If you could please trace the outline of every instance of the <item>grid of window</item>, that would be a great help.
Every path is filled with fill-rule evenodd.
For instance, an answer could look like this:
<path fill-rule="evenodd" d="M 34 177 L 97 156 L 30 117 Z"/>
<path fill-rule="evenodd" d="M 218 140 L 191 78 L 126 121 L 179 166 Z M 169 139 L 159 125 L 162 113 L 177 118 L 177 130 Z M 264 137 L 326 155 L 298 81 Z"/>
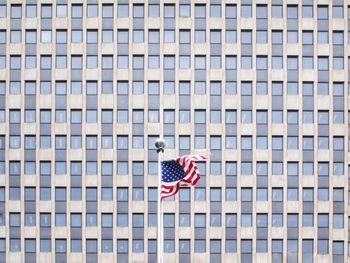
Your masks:
<path fill-rule="evenodd" d="M 350 93 L 348 74 L 350 63 L 348 50 L 350 10 L 342 1 L 271 1 L 267 3 L 248 1 L 145 1 L 70 1 L 0 1 L 0 145 L 0 226 L 5 227 L 0 234 L 0 261 L 39 262 L 46 260 L 49 252 L 53 262 L 83 261 L 91 262 L 136 260 L 154 262 L 156 258 L 157 196 L 157 156 L 153 145 L 160 133 L 166 141 L 165 159 L 191 153 L 209 155 L 208 161 L 198 164 L 202 177 L 195 187 L 182 189 L 178 195 L 165 201 L 164 228 L 164 249 L 166 261 L 188 262 L 198 260 L 203 261 L 255 262 L 258 256 L 260 261 L 271 262 L 317 262 L 325 259 L 343 263 L 350 255 L 349 216 L 349 136 L 350 114 L 346 98 Z"/>

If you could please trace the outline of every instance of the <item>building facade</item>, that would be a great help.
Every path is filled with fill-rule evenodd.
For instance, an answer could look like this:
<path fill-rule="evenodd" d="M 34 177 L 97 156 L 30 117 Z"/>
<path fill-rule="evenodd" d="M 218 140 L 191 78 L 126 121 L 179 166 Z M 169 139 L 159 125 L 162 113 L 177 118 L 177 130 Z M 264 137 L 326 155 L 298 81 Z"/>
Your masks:
<path fill-rule="evenodd" d="M 286 0 L 228 1 L 212 0 L 150 0 L 146 1 L 78 0 L 0 0 L 0 262 L 155 262 L 157 255 L 157 155 L 153 142 L 160 136 L 166 140 L 165 159 L 191 153 L 207 155 L 209 160 L 198 164 L 202 178 L 194 188 L 182 188 L 177 196 L 164 200 L 164 262 L 346 262 L 349 255 L 349 168 L 348 73 L 349 63 L 348 2 L 341 0 Z"/>

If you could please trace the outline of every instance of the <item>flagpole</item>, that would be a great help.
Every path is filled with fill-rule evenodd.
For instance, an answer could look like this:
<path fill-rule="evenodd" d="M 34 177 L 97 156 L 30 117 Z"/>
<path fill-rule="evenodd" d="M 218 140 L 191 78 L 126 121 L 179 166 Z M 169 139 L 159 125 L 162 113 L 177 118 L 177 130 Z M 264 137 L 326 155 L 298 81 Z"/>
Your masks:
<path fill-rule="evenodd" d="M 159 263 L 163 263 L 163 210 L 163 205 L 161 197 L 162 174 L 161 167 L 161 163 L 163 160 L 163 154 L 165 146 L 165 142 L 162 138 L 158 138 L 155 143 L 156 149 L 157 147 L 158 159 L 158 195 L 157 210 L 158 218 L 157 222 L 158 226 L 157 233 L 157 248 L 158 252 L 157 261 Z"/>

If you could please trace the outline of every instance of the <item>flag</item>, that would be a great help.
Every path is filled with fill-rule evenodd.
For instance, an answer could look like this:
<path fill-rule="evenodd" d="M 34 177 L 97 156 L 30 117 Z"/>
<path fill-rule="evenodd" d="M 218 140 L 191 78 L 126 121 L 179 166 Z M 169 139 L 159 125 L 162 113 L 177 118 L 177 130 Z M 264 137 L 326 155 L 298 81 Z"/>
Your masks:
<path fill-rule="evenodd" d="M 197 155 L 185 155 L 177 158 L 174 160 L 161 161 L 161 166 L 162 179 L 161 192 L 161 198 L 166 198 L 176 194 L 179 190 L 179 186 L 191 186 L 195 185 L 200 178 L 200 176 L 197 165 L 194 162 L 204 160 L 207 158 L 205 156 Z"/>

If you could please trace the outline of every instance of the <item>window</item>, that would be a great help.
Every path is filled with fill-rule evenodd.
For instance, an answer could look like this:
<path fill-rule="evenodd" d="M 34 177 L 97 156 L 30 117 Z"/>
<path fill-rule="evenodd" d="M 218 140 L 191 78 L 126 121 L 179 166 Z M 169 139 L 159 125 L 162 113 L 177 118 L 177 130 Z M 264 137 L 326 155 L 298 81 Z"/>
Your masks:
<path fill-rule="evenodd" d="M 7 11 L 6 12 L 7 6 L 6 4 L 1 4 L 0 7 L 0 17 L 6 17 Z"/>
<path fill-rule="evenodd" d="M 11 55 L 10 58 L 10 69 L 21 69 L 21 56 L 13 55 Z"/>
<path fill-rule="evenodd" d="M 25 38 L 26 44 L 35 44 L 37 42 L 36 39 L 36 30 L 27 30 L 26 33 L 26 40 Z"/>
<path fill-rule="evenodd" d="M 37 5 L 35 4 L 26 4 L 26 17 L 31 18 L 33 18 L 37 16 Z"/>
<path fill-rule="evenodd" d="M 241 262 L 250 261 L 252 261 L 252 240 L 246 239 L 241 239 Z"/>
<path fill-rule="evenodd" d="M 246 44 L 251 45 L 252 43 L 252 31 L 247 30 L 243 30 L 241 33 L 241 44 Z"/>
<path fill-rule="evenodd" d="M 19 5 L 16 5 L 12 4 L 11 7 L 11 13 L 10 17 L 13 18 L 21 18 L 22 16 L 22 11 L 21 7 L 23 6 Z"/>
<path fill-rule="evenodd" d="M 56 61 L 55 65 L 57 69 L 62 69 L 67 68 L 67 56 L 63 55 L 56 55 Z"/>
<path fill-rule="evenodd" d="M 128 30 L 124 30 L 120 29 L 121 30 L 118 30 L 117 34 L 117 38 L 118 44 L 128 44 L 129 40 L 128 39 L 129 37 Z"/>
<path fill-rule="evenodd" d="M 102 123 L 103 124 L 112 124 L 113 120 L 113 111 L 111 110 L 103 109 L 102 112 L 102 117 L 101 115 Z"/>
<path fill-rule="evenodd" d="M 10 83 L 9 92 L 10 94 L 14 94 L 19 95 L 21 91 L 21 83 L 18 81 L 11 81 Z"/>
<path fill-rule="evenodd" d="M 128 17 L 129 15 L 129 5 L 127 4 L 122 3 L 118 4 L 118 6 L 117 13 L 118 17 Z M 112 13 L 113 15 L 113 12 Z"/>
<path fill-rule="evenodd" d="M 74 43 L 81 43 L 83 40 L 83 31 L 78 29 L 72 29 L 71 34 L 71 42 Z"/>
<path fill-rule="evenodd" d="M 72 109 L 71 112 L 71 117 L 70 115 L 71 123 L 74 124 L 81 124 L 82 119 L 81 116 L 81 110 L 76 110 Z"/>
<path fill-rule="evenodd" d="M 21 121 L 20 110 L 10 110 L 9 117 L 9 123 L 12 124 L 19 124 Z"/>
<path fill-rule="evenodd" d="M 67 17 L 67 5 L 65 4 L 57 4 L 56 7 L 56 17 L 61 18 L 59 17 L 63 18 L 61 17 Z"/>
<path fill-rule="evenodd" d="M 144 82 L 142 81 L 133 81 L 132 85 L 133 93 L 134 94 L 143 94 L 144 92 Z"/>
<path fill-rule="evenodd" d="M 102 29 L 102 42 L 105 43 L 112 43 L 114 38 L 113 35 L 113 30 L 111 29 L 112 30 L 106 29 Z"/>
<path fill-rule="evenodd" d="M 118 239 L 117 242 L 117 252 L 119 256 L 119 254 L 123 255 L 123 254 L 127 255 L 128 253 L 129 248 L 128 247 L 128 240 Z"/>
<path fill-rule="evenodd" d="M 98 15 L 98 4 L 87 4 L 87 17 L 97 17 Z"/>
<path fill-rule="evenodd" d="M 22 34 L 21 30 L 11 30 L 10 33 L 10 42 L 13 43 L 20 43 L 21 41 L 21 32 Z"/>
<path fill-rule="evenodd" d="M 139 4 L 135 4 L 134 6 L 133 4 L 133 18 L 144 18 L 144 6 Z"/>
<path fill-rule="evenodd" d="M 117 67 L 123 69 L 125 69 L 129 67 L 129 59 L 128 55 L 118 55 L 117 58 Z"/>
<path fill-rule="evenodd" d="M 167 29 L 164 29 L 164 42 L 167 43 L 171 43 L 175 42 L 175 33 L 174 26 L 175 12 L 175 5 L 166 4 L 165 6 L 164 4 L 164 19 L 165 21 L 169 21 L 172 25 L 172 27 L 168 27 Z"/>
<path fill-rule="evenodd" d="M 186 3 L 182 3 L 184 4 L 179 4 L 179 16 L 182 17 L 189 17 L 191 14 L 191 5 Z"/>
<path fill-rule="evenodd" d="M 202 229 L 206 227 L 206 219 L 205 214 L 195 214 L 195 228 L 200 229 Z M 195 245 L 194 251 L 197 253 L 203 253 L 206 251 L 205 246 L 205 239 L 195 239 L 194 244 L 195 242 L 194 247 Z"/>
<path fill-rule="evenodd" d="M 312 3 L 310 4 L 308 3 L 304 4 L 303 2 L 302 9 L 302 17 L 305 18 L 312 18 L 313 16 L 313 7 Z"/>
<path fill-rule="evenodd" d="M 109 4 L 103 4 L 102 7 L 102 18 L 113 18 L 113 5 Z M 127 8 L 126 10 L 126 16 L 128 13 Z M 128 8 L 128 5 L 127 6 Z"/>
<path fill-rule="evenodd" d="M 72 55 L 71 60 L 71 68 L 74 69 L 82 69 L 82 56 L 80 55 L 81 56 L 77 55 Z"/>
<path fill-rule="evenodd" d="M 221 4 L 215 4 L 211 3 L 210 6 L 210 16 L 213 17 L 221 17 Z"/>
<path fill-rule="evenodd" d="M 252 4 L 248 2 L 246 3 L 241 3 L 241 17 L 247 17 L 245 18 L 252 17 Z"/>
<path fill-rule="evenodd" d="M 51 56 L 41 56 L 40 59 L 40 63 L 41 63 L 40 65 L 41 69 L 51 69 L 52 65 L 51 66 L 52 62 Z"/>
<path fill-rule="evenodd" d="M 52 5 L 48 5 L 44 4 L 46 5 L 41 5 L 41 18 L 52 18 Z"/>
<path fill-rule="evenodd" d="M 50 30 L 41 30 L 41 43 L 51 43 L 52 41 L 52 31 Z"/>
<path fill-rule="evenodd" d="M 97 254 L 98 247 L 97 244 L 97 240 L 95 239 L 86 239 L 86 249 L 87 257 L 89 257 L 89 254 Z"/>
<path fill-rule="evenodd" d="M 336 261 L 343 262 L 344 260 L 344 242 L 342 241 L 333 241 L 333 262 L 338 262 Z"/>
<path fill-rule="evenodd" d="M 87 30 L 86 40 L 88 44 L 94 44 L 98 43 L 98 34 L 97 30 Z"/>
<path fill-rule="evenodd" d="M 133 29 L 133 42 L 136 43 L 143 43 L 144 41 L 144 30 L 142 29 Z M 133 8 L 133 13 L 134 19 L 141 18 L 145 17 L 144 16 L 143 11 L 144 13 L 143 6 L 144 5 L 134 5 Z"/>
<path fill-rule="evenodd" d="M 343 9 L 343 4 L 342 2 L 338 3 L 334 1 L 333 3 L 332 10 L 333 18 L 339 18 L 339 19 L 343 18 L 344 14 L 342 13 L 344 12 Z"/>
<path fill-rule="evenodd" d="M 159 4 L 153 4 L 149 3 L 148 8 L 148 16 L 151 17 L 159 17 L 160 13 L 160 8 Z"/>
<path fill-rule="evenodd" d="M 80 4 L 73 4 L 71 10 L 71 17 L 74 18 L 82 18 L 83 16 L 83 6 Z"/>

